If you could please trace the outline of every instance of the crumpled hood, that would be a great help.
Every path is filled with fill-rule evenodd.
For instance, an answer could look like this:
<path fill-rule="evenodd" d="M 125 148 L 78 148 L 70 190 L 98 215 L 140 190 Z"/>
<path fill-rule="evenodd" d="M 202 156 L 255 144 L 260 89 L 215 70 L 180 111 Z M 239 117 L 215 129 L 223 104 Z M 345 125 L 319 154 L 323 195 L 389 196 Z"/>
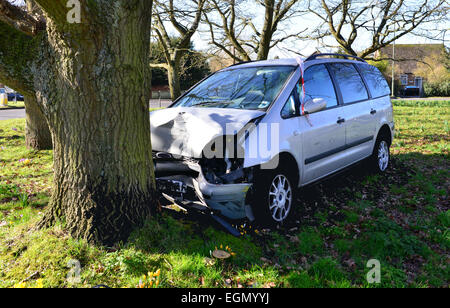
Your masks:
<path fill-rule="evenodd" d="M 155 111 L 150 113 L 151 134 L 153 151 L 164 152 L 185 157 L 200 158 L 206 145 L 214 139 L 225 134 L 239 131 L 247 125 L 252 120 L 265 114 L 265 112 L 233 109 L 213 108 L 176 107 Z"/>

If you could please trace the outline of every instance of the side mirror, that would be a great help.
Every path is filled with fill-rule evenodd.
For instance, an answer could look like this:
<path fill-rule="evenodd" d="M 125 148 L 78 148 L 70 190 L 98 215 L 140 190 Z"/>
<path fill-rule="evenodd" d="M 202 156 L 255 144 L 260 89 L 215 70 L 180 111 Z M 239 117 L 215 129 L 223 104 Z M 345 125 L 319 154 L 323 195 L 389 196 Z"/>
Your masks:
<path fill-rule="evenodd" d="M 309 100 L 304 104 L 304 113 L 307 114 L 311 114 L 319 112 L 326 109 L 327 107 L 327 102 L 325 99 L 321 98 L 317 98 Z"/>

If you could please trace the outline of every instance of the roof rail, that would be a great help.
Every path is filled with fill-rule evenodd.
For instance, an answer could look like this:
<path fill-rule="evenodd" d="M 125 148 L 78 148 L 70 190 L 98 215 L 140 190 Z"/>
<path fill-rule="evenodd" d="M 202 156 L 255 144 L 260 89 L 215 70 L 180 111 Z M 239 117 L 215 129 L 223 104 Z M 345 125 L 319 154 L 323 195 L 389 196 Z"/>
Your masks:
<path fill-rule="evenodd" d="M 342 57 L 347 60 L 354 59 L 355 59 L 359 61 L 367 63 L 367 61 L 361 58 L 356 56 L 343 54 L 333 53 L 322 53 L 320 54 L 314 54 L 309 57 L 305 60 L 305 62 L 315 60 L 319 57 L 326 57 L 324 56 L 333 57 Z"/>

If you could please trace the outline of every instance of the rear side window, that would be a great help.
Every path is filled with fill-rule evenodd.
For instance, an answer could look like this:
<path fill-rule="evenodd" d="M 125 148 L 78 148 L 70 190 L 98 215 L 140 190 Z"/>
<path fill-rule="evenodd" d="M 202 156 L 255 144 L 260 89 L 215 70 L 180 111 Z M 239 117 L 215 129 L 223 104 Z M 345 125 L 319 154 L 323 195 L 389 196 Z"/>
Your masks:
<path fill-rule="evenodd" d="M 391 91 L 389 86 L 386 80 L 380 71 L 376 67 L 366 64 L 359 64 L 359 68 L 367 83 L 373 98 L 376 98 L 385 96 L 390 95 Z"/>
<path fill-rule="evenodd" d="M 356 69 L 353 64 L 347 63 L 334 63 L 330 65 L 331 70 L 334 75 L 339 86 L 343 97 L 344 104 L 348 104 L 366 100 L 370 98 L 364 83 L 360 75 Z"/>

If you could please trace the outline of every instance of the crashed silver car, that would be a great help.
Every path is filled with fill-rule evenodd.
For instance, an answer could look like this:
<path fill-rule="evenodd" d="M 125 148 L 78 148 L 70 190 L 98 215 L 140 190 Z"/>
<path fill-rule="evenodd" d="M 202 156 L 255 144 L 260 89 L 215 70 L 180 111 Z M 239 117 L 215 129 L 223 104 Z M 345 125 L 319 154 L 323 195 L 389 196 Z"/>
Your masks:
<path fill-rule="evenodd" d="M 310 184 L 369 157 L 379 172 L 386 172 L 390 158 L 389 150 L 394 133 L 393 113 L 389 87 L 383 76 L 376 68 L 357 58 L 331 54 L 313 56 L 305 60 L 291 59 L 251 62 L 232 66 L 212 74 L 175 101 L 171 107 L 151 113 L 151 134 L 158 187 L 167 198 L 182 206 L 204 208 L 231 219 L 247 219 L 268 223 L 280 223 L 288 219 L 295 201 L 297 188 Z"/>

